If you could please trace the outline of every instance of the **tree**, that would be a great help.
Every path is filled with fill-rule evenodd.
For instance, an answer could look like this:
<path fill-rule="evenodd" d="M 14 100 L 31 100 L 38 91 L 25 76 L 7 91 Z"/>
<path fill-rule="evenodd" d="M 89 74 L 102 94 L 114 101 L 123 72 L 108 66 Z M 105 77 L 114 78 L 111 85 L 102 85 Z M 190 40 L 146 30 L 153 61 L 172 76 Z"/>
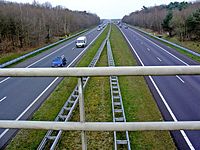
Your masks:
<path fill-rule="evenodd" d="M 46 43 L 48 43 L 60 36 L 64 36 L 67 34 L 71 34 L 72 32 L 76 32 L 83 29 L 99 24 L 100 18 L 96 15 L 91 13 L 78 11 L 72 11 L 61 6 L 52 7 L 52 5 L 48 2 L 41 4 L 38 1 L 34 0 L 32 4 L 26 4 L 10 2 L 0 0 L 0 52 L 6 53 L 11 51 L 15 51 L 17 49 L 27 49 L 30 47 L 37 47 Z"/>
<path fill-rule="evenodd" d="M 170 37 L 172 36 L 172 31 L 173 29 L 170 25 L 170 21 L 172 20 L 173 16 L 173 12 L 172 11 L 168 11 L 168 13 L 163 21 L 162 25 L 163 29 L 163 30 L 168 32 Z"/>
<path fill-rule="evenodd" d="M 188 17 L 186 23 L 187 23 L 188 33 L 190 34 L 191 38 L 198 39 L 200 39 L 200 9 L 197 10 L 192 14 Z"/>

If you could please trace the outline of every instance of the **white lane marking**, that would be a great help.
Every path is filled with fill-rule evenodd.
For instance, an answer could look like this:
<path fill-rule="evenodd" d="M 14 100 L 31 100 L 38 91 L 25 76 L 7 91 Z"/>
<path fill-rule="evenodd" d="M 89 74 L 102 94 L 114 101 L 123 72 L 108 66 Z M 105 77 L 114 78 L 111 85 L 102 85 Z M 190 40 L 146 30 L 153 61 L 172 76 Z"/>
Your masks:
<path fill-rule="evenodd" d="M 74 43 L 75 40 L 73 40 L 73 41 L 64 46 L 49 54 L 35 62 L 25 68 L 28 68 L 39 62 L 53 54 L 57 52 L 61 49 L 62 49 L 67 46 L 73 43 Z M 86 34 L 87 35 L 93 31 L 92 29 L 91 31 Z"/>
<path fill-rule="evenodd" d="M 163 95 L 158 87 L 151 76 L 149 76 L 150 79 L 155 88 L 162 100 L 165 105 L 165 106 L 170 114 L 174 121 L 176 122 L 178 121 L 171 109 L 167 102 L 166 101 Z M 191 150 L 195 150 L 195 149 L 192 144 L 185 132 L 186 131 L 180 130 L 181 133 L 186 142 Z M 128 39 L 122 31 L 120 28 L 122 34 L 123 34 L 126 39 L 128 42 L 130 46 L 135 53 L 138 59 L 142 65 L 143 67 L 144 65 L 144 64 L 134 48 L 133 47 L 129 40 Z"/>
<path fill-rule="evenodd" d="M 0 84 L 8 80 L 9 79 L 11 78 L 9 77 L 5 78 L 4 80 L 0 81 Z"/>
<path fill-rule="evenodd" d="M 189 66 L 189 64 L 188 64 L 176 56 L 166 50 L 158 45 L 147 38 L 142 35 L 141 35 L 133 30 L 129 30 L 132 32 L 133 32 L 147 40 L 151 43 L 155 45 L 159 48 L 166 52 L 167 53 L 181 62 L 187 66 Z"/>
<path fill-rule="evenodd" d="M 1 102 L 7 98 L 6 96 L 1 99 L 0 98 L 0 102 Z"/>
<path fill-rule="evenodd" d="M 161 63 L 162 61 L 159 57 L 156 57 Z"/>
<path fill-rule="evenodd" d="M 74 42 L 73 40 L 72 42 L 71 42 L 68 44 L 60 48 L 55 51 L 54 51 L 51 53 L 40 59 L 26 67 L 27 68 L 28 68 L 43 60 L 53 54 L 57 52 L 67 46 Z"/>
<path fill-rule="evenodd" d="M 147 48 L 148 51 L 150 51 L 150 48 Z"/>
<path fill-rule="evenodd" d="M 74 47 L 71 49 L 74 50 L 76 48 Z"/>
<path fill-rule="evenodd" d="M 43 94 L 59 79 L 58 77 L 56 78 L 55 78 L 51 84 L 36 98 L 22 113 L 14 120 L 18 121 L 31 107 L 32 107 Z M 5 131 L 0 135 L 0 140 L 9 130 L 10 129 L 5 129 L 7 130 L 3 130 Z"/>
<path fill-rule="evenodd" d="M 176 76 L 182 83 L 186 83 L 185 82 L 180 76 L 176 75 Z"/>
<path fill-rule="evenodd" d="M 44 59 L 57 52 L 61 49 L 73 43 L 75 40 L 73 40 L 73 41 L 64 46 L 63 46 L 55 51 L 49 54 L 42 58 L 31 64 L 24 68 L 28 68 L 43 60 Z M 0 80 L 0 84 L 6 81 L 12 77 L 9 77 L 5 79 L 1 81 Z M 85 35 L 87 35 L 94 31 L 94 29 L 92 30 Z"/>
<path fill-rule="evenodd" d="M 50 84 L 37 98 L 23 111 L 16 119 L 16 121 L 20 119 L 28 110 L 29 109 L 33 106 L 42 95 L 59 79 L 59 77 L 58 77 L 54 79 Z M 77 59 L 81 56 L 79 55 L 83 55 L 82 54 L 88 47 L 89 49 L 89 47 L 100 35 L 104 30 L 103 30 L 96 36 L 98 37 L 94 38 L 92 42 L 78 55 L 67 67 L 70 67 L 76 60 Z M 9 130 L 10 129 L 5 129 L 3 133 L 1 134 L 0 135 L 0 140 Z"/>

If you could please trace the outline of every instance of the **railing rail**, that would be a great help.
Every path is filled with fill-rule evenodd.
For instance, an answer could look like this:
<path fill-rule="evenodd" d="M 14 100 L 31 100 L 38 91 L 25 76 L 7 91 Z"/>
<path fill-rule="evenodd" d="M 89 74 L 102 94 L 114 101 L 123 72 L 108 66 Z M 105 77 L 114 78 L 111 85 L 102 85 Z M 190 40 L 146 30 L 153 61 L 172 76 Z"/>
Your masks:
<path fill-rule="evenodd" d="M 82 131 L 82 148 L 83 150 L 87 149 L 87 144 L 85 132 L 88 131 L 137 131 L 160 130 L 200 130 L 200 121 L 191 121 L 159 122 L 100 122 L 85 122 L 83 118 L 80 122 L 67 122 L 33 121 L 18 121 L 4 120 L 0 120 L 0 128 L 4 128 L 9 129 L 7 128 L 24 129 L 34 129 L 57 130 L 61 130 Z M 73 68 L 20 68 L 0 69 L 0 76 L 27 77 L 37 77 L 41 76 L 50 77 L 57 77 L 74 76 L 79 77 L 79 86 L 80 84 L 80 77 L 91 76 L 136 76 L 162 75 L 200 75 L 200 66 L 198 65 L 196 66 L 152 66 L 118 67 L 95 67 L 89 68 L 85 67 Z M 84 100 L 82 95 L 79 101 L 80 108 L 84 108 Z M 80 109 L 80 114 L 84 114 L 84 110 Z M 83 93 L 81 87 L 78 93 Z"/>
<path fill-rule="evenodd" d="M 4 128 L 25 129 L 35 129 L 54 130 L 83 131 L 140 131 L 159 130 L 163 131 L 168 130 L 172 131 L 173 130 L 200 130 L 200 121 L 186 121 L 170 122 L 172 121 L 166 122 L 168 121 L 162 122 L 121 122 L 117 123 L 111 122 L 87 122 L 83 123 L 79 122 L 64 122 L 44 121 L 19 121 L 1 120 L 0 123 L 0 128 Z"/>
<path fill-rule="evenodd" d="M 20 68 L 0 69 L 0 77 L 12 76 L 15 77 L 56 77 L 75 76 L 79 77 L 86 76 L 109 76 L 113 75 L 120 76 L 144 76 L 153 75 L 157 76 L 157 75 L 161 76 L 174 75 L 200 75 L 200 65 L 195 65 L 197 66 L 144 66 L 140 67 L 136 66 L 132 67 L 94 67 L 90 68 L 86 67 L 66 68 Z"/>

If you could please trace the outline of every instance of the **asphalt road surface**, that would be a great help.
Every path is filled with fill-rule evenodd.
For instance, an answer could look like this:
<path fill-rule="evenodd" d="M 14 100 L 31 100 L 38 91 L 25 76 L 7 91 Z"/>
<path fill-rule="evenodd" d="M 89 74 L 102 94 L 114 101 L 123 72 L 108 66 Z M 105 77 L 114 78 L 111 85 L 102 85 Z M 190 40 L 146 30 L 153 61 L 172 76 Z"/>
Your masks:
<path fill-rule="evenodd" d="M 200 121 L 200 76 L 148 76 L 150 77 L 145 77 L 152 93 L 165 120 L 170 121 Z M 136 57 L 139 64 L 143 66 L 155 66 L 188 65 L 200 65 L 198 63 L 172 49 L 134 29 L 130 28 L 126 29 L 122 26 L 121 30 L 123 33 L 133 52 Z M 200 149 L 200 131 L 173 131 L 171 133 L 174 139 L 176 145 L 178 149 Z"/>
<path fill-rule="evenodd" d="M 0 120 L 25 120 L 32 115 L 35 110 L 41 105 L 50 94 L 60 82 L 63 78 L 45 77 L 35 77 L 37 78 L 29 77 L 9 77 L 5 78 L 0 78 Z M 38 55 L 19 64 L 14 67 L 19 68 L 38 68 L 40 67 L 45 68 L 51 67 L 51 63 L 54 58 L 58 56 L 65 55 L 68 64 L 64 67 L 73 66 L 77 62 L 87 49 L 88 48 L 76 48 L 75 45 L 76 38 L 73 38 L 57 46 Z M 15 133 L 17 130 L 0 129 L 0 149 L 4 147 Z M 102 31 L 97 31 L 97 27 L 83 34 L 87 37 L 87 42 L 88 40 L 87 47 L 99 36 Z"/>

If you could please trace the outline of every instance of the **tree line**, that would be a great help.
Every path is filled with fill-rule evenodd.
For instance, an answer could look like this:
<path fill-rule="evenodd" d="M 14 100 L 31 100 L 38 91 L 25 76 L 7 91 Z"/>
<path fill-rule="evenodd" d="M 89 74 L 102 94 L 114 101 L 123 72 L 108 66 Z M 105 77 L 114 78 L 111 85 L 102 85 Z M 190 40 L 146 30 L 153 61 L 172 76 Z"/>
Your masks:
<path fill-rule="evenodd" d="M 95 14 L 89 13 L 85 11 L 72 11 L 61 6 L 52 7 L 52 5 L 48 2 L 41 4 L 35 1 L 31 4 L 26 4 L 9 2 L 2 0 L 0 0 L 0 52 L 2 53 L 7 52 L 11 52 L 17 49 L 21 49 L 29 47 L 36 47 L 45 43 L 51 42 L 51 40 L 57 37 L 68 35 L 71 33 L 99 24 L 100 18 Z"/>
<path fill-rule="evenodd" d="M 200 2 L 197 1 L 193 3 L 183 2 L 172 2 L 168 5 L 163 5 L 151 7 L 147 7 L 143 6 L 143 8 L 139 11 L 132 12 L 131 14 L 123 17 L 122 21 L 124 22 L 132 25 L 151 29 L 160 33 L 167 32 L 170 37 L 174 36 L 178 36 L 181 41 L 188 40 L 200 40 Z"/>

